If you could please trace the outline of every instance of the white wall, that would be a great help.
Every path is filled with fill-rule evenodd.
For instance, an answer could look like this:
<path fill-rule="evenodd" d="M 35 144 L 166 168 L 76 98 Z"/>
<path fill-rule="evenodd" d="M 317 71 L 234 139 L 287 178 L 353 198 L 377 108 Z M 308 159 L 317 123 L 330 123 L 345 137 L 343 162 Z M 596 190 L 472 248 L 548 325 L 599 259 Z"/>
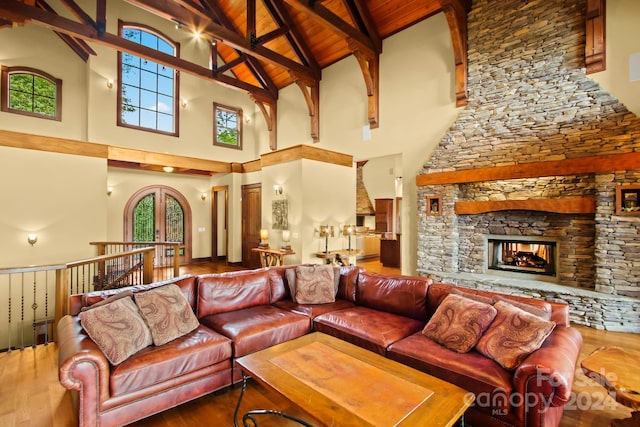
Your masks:
<path fill-rule="evenodd" d="M 96 256 L 96 248 L 89 245 L 89 241 L 106 240 L 106 162 L 100 159 L 29 150 L 0 147 L 0 196 L 2 203 L 0 214 L 0 267 L 18 267 L 28 265 L 56 264 Z M 27 238 L 28 233 L 38 233 L 38 242 L 33 246 L 28 245 Z"/>
<path fill-rule="evenodd" d="M 629 78 L 630 54 L 640 54 L 640 38 L 636 33 L 640 16 L 640 2 L 636 0 L 607 0 L 606 5 L 606 70 L 588 76 L 600 84 L 606 90 L 615 96 L 631 111 L 640 116 L 640 80 L 631 82 Z"/>

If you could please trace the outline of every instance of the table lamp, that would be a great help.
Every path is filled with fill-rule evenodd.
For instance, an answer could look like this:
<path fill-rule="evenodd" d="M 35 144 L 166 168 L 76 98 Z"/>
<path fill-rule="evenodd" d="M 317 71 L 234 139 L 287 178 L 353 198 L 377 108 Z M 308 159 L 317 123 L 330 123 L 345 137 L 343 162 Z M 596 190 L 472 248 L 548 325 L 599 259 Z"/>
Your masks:
<path fill-rule="evenodd" d="M 258 247 L 261 248 L 269 248 L 268 237 L 269 239 L 269 234 L 268 229 L 260 229 L 260 239 L 261 239 L 260 243 Z"/>
<path fill-rule="evenodd" d="M 291 250 L 290 239 L 290 230 L 283 230 L 282 233 L 282 242 L 281 249 L 284 250 L 290 251 Z"/>

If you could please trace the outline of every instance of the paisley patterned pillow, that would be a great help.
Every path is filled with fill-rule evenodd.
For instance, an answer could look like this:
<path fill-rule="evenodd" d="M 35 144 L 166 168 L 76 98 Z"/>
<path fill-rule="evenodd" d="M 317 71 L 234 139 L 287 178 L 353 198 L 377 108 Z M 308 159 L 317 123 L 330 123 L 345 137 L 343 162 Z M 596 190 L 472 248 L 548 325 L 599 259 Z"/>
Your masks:
<path fill-rule="evenodd" d="M 87 333 L 113 365 L 117 365 L 144 348 L 152 344 L 152 336 L 144 320 L 140 315 L 137 307 L 130 296 L 116 299 L 111 302 L 79 313 L 80 323 Z"/>
<path fill-rule="evenodd" d="M 317 304 L 330 303 L 335 301 L 336 288 L 334 283 L 334 268 L 330 265 L 315 265 L 311 266 L 300 266 L 296 267 L 295 282 L 295 294 L 291 297 L 297 304 Z"/>
<path fill-rule="evenodd" d="M 153 338 L 153 342 L 156 346 L 161 345 L 187 334 L 198 327 L 199 323 L 191 307 L 188 303 L 184 295 L 178 286 L 174 284 L 170 284 L 150 290 L 133 294 L 135 301 L 140 310 L 142 316 L 149 327 Z"/>
<path fill-rule="evenodd" d="M 438 307 L 436 311 L 422 331 L 425 336 L 450 349 L 460 353 L 465 353 L 473 348 L 494 319 L 496 315 L 496 310 L 492 305 L 467 298 L 461 295 L 452 293 L 447 296 Z"/>
<path fill-rule="evenodd" d="M 496 318 L 477 344 L 476 349 L 484 355 L 496 361 L 506 369 L 516 369 L 528 355 L 540 348 L 544 341 L 551 333 L 556 326 L 555 322 L 545 320 L 503 301 L 498 301 L 493 305 L 497 310 Z"/>

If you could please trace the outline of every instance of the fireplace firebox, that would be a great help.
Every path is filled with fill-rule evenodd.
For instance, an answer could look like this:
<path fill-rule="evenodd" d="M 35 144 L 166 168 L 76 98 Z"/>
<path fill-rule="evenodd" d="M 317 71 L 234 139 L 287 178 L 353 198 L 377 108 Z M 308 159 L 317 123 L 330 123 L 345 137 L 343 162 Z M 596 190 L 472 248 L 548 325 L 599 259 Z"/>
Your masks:
<path fill-rule="evenodd" d="M 538 275 L 556 277 L 557 273 L 557 243 L 555 240 L 538 237 L 518 236 L 487 236 L 487 269 L 492 270 L 520 274 Z"/>

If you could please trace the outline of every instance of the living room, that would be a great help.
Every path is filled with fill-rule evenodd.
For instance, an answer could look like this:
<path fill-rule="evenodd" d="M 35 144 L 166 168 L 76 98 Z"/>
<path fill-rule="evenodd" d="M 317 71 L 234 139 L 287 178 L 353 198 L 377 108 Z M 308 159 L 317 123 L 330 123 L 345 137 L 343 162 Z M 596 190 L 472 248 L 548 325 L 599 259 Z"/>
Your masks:
<path fill-rule="evenodd" d="M 116 91 L 105 84 L 117 75 L 116 52 L 102 46 L 94 47 L 99 54 L 86 64 L 48 29 L 28 25 L 0 30 L 1 65 L 34 67 L 64 80 L 62 122 L 57 122 L 0 112 L 2 181 L 5 204 L 0 223 L 4 244 L 0 248 L 1 267 L 36 265 L 86 258 L 95 255 L 88 241 L 123 240 L 125 205 L 134 192 L 149 185 L 163 185 L 177 189 L 188 199 L 193 219 L 192 259 L 206 259 L 213 255 L 210 235 L 211 205 L 200 198 L 213 187 L 229 186 L 229 242 L 225 256 L 231 263 L 241 262 L 241 185 L 261 183 L 268 189 L 274 184 L 283 185 L 289 201 L 290 223 L 295 227 L 292 242 L 296 255 L 287 260 L 292 263 L 315 262 L 313 254 L 323 247 L 323 240 L 316 235 L 317 225 L 331 221 L 337 225 L 355 222 L 355 169 L 300 159 L 294 164 L 276 164 L 246 173 L 224 173 L 202 177 L 123 169 L 110 166 L 104 157 L 59 152 L 59 147 L 48 152 L 45 147 L 73 141 L 238 164 L 248 164 L 270 154 L 268 129 L 262 113 L 246 95 L 187 75 L 181 75 L 181 94 L 187 101 L 180 111 L 180 137 L 161 136 L 116 126 Z M 417 185 L 414 178 L 425 173 L 424 167 L 465 107 L 456 107 L 455 64 L 449 27 L 441 12 L 384 40 L 384 52 L 380 57 L 380 125 L 366 141 L 362 129 L 367 125 L 366 90 L 358 64 L 351 56 L 323 70 L 320 110 L 320 140 L 314 144 L 305 101 L 295 85 L 281 89 L 278 104 L 278 150 L 308 145 L 322 150 L 349 155 L 353 161 L 396 154 L 401 159 L 402 193 L 402 272 L 414 275 L 419 269 L 436 270 L 425 264 L 421 247 L 431 234 L 422 228 L 426 196 L 437 193 Z M 638 7 L 632 0 L 607 1 L 606 70 L 587 75 L 634 113 L 640 112 L 638 83 L 629 79 L 630 55 L 640 50 L 633 35 L 633 17 L 638 17 Z M 212 146 L 211 102 L 240 107 L 251 120 L 244 124 L 243 150 L 231 150 Z M 118 2 L 107 21 L 111 32 L 116 32 L 116 19 L 141 20 L 179 38 L 185 55 L 204 59 L 203 47 L 175 30 L 174 24 L 147 15 L 127 4 Z M 523 14 L 540 7 L 539 1 L 501 3 L 500 7 L 521 9 Z M 270 227 L 272 194 L 265 190 L 262 207 L 263 225 Z M 438 238 L 448 256 L 457 252 L 450 247 L 456 232 Z M 622 306 L 637 321 L 637 302 Z M 637 138 L 622 143 L 625 150 L 636 151 Z M 532 15 L 534 30 L 544 29 L 547 18 L 539 21 Z M 29 246 L 26 235 L 37 232 L 39 243 Z M 473 7 L 496 8 L 495 2 L 474 2 Z M 34 141 L 40 149 L 25 149 L 25 140 Z M 331 243 L 337 249 L 344 245 L 344 239 L 334 239 Z M 577 34 L 575 46 L 583 45 L 583 34 Z M 637 222 L 630 220 L 628 224 L 637 235 Z M 601 267 L 607 264 L 606 256 L 598 256 Z M 278 235 L 273 233 L 272 244 L 279 245 Z M 578 59 L 580 50 L 577 46 L 571 54 Z M 625 178 L 637 181 L 637 172 Z M 629 269 L 637 271 L 637 264 L 631 263 Z M 470 84 L 470 97 L 476 94 Z"/>

